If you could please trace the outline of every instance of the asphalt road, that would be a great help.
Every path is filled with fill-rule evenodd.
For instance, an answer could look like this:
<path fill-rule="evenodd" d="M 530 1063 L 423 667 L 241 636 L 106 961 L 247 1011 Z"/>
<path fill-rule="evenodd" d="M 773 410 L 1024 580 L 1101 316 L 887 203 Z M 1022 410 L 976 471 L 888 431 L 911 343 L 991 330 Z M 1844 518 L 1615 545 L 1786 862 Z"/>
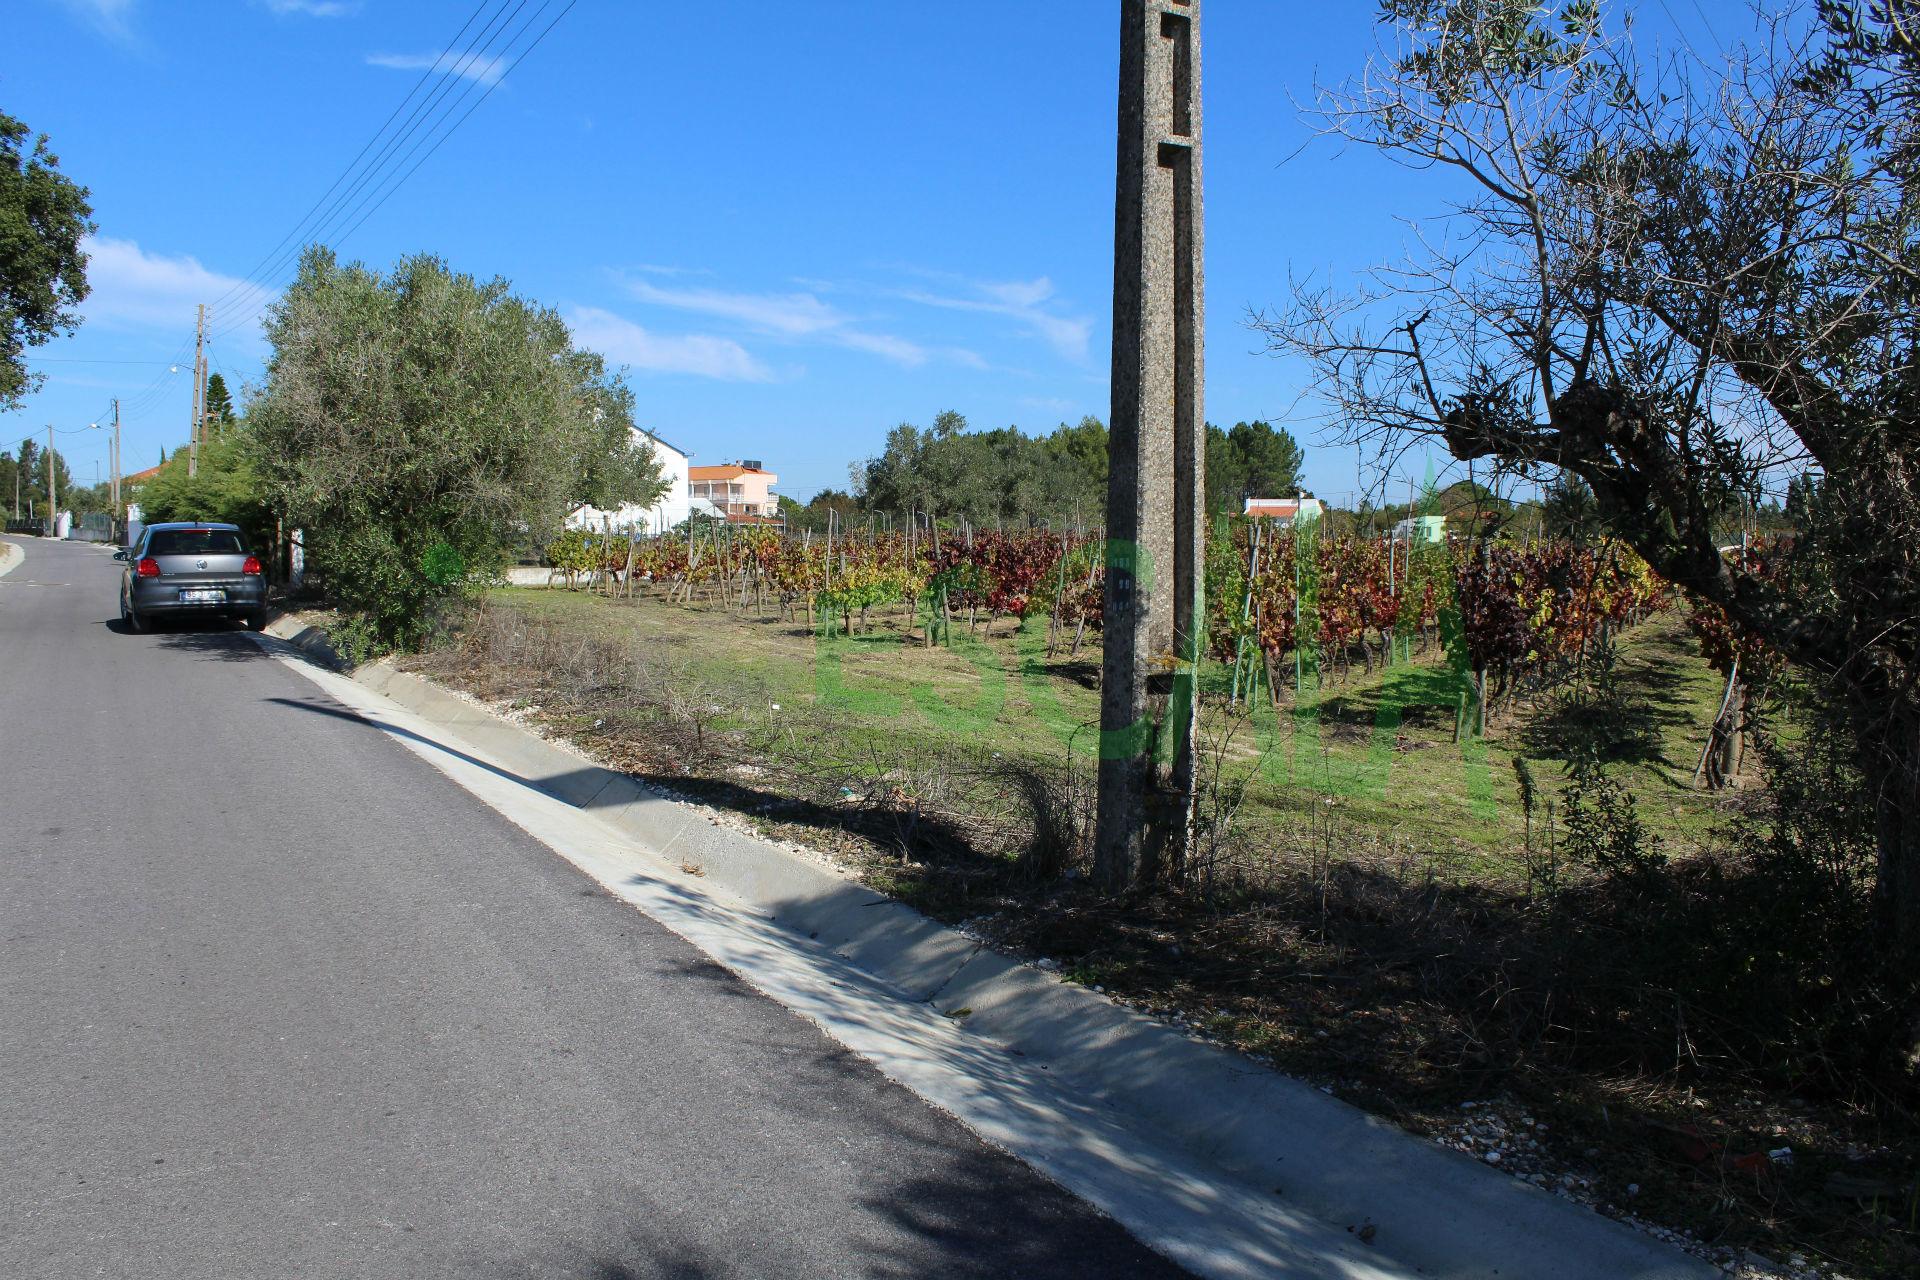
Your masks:
<path fill-rule="evenodd" d="M 27 541 L 28 560 L 0 583 L 0 1228 L 0 1275 L 12 1277 L 708 1277 L 923 1276 L 1169 1277 L 1181 1274 L 1090 1208 L 931 1109 L 626 905 L 232 631 L 214 627 L 135 637 L 117 623 L 117 566 L 98 548 Z"/>

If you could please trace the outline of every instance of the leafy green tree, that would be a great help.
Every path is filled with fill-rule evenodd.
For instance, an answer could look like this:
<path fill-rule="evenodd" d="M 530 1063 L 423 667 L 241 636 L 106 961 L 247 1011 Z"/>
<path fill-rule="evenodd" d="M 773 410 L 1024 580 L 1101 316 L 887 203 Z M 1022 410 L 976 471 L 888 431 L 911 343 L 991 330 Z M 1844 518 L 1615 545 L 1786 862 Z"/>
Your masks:
<path fill-rule="evenodd" d="M 796 531 L 805 530 L 823 534 L 832 522 L 843 523 L 860 510 L 860 503 L 851 493 L 827 488 L 818 492 L 803 507 L 796 504 L 797 510 L 790 510 L 786 505 L 786 499 L 782 499 L 782 511 L 789 515 L 790 528 Z"/>
<path fill-rule="evenodd" d="M 206 390 L 206 415 L 210 421 L 223 424 L 233 422 L 234 412 L 232 398 L 223 375 L 215 371 L 208 378 Z"/>
<path fill-rule="evenodd" d="M 1209 422 L 1206 426 L 1205 455 L 1205 499 L 1208 510 L 1213 513 L 1229 512 L 1242 505 L 1242 498 L 1247 486 L 1236 454 L 1226 432 Z"/>
<path fill-rule="evenodd" d="M 52 466 L 55 492 L 62 508 L 67 508 L 67 497 L 74 486 L 70 470 L 64 457 L 57 449 L 50 452 L 46 449 L 28 442 L 23 444 L 22 455 L 25 464 L 22 479 L 23 491 L 36 499 L 38 505 L 43 508 L 48 487 L 48 466 Z"/>
<path fill-rule="evenodd" d="M 26 393 L 35 388 L 44 377 L 27 372 L 25 350 L 76 328 L 80 318 L 75 308 L 87 297 L 86 260 L 80 241 L 94 230 L 88 191 L 62 174 L 45 135 L 36 136 L 28 149 L 29 128 L 23 123 L 0 112 L 0 412 L 17 408 Z"/>
<path fill-rule="evenodd" d="M 882 453 L 850 466 L 850 478 L 864 505 L 872 509 L 922 509 L 920 504 L 926 495 L 920 472 L 924 444 L 920 428 L 904 422 L 890 430 Z"/>
<path fill-rule="evenodd" d="M 962 479 L 959 450 L 952 442 L 966 433 L 966 418 L 951 410 L 937 414 L 933 427 L 925 431 L 909 423 L 901 423 L 889 433 L 884 453 L 852 468 L 868 510 L 945 514 L 956 505 L 956 486 Z"/>
<path fill-rule="evenodd" d="M 632 422 L 634 405 L 631 389 L 620 381 L 609 381 L 593 389 L 599 400 L 591 406 L 596 427 L 600 430 L 597 447 L 588 447 L 572 500 L 573 504 L 587 503 L 603 510 L 616 510 L 626 505 L 653 508 L 671 487 L 656 452 L 631 434 L 624 442 L 605 425 Z"/>
<path fill-rule="evenodd" d="M 27 516 L 33 496 L 33 482 L 38 454 L 38 446 L 30 437 L 21 441 L 17 457 L 12 460 L 6 479 L 5 499 L 11 503 L 17 495 L 19 501 L 18 512 L 9 506 L 9 512 L 23 518 Z"/>
<path fill-rule="evenodd" d="M 1108 475 L 1108 430 L 1099 418 L 1087 415 L 1077 424 L 1060 424 L 1043 442 L 1042 515 L 1079 529 L 1103 524 Z"/>
<path fill-rule="evenodd" d="M 1298 486 L 1304 452 L 1290 433 L 1261 420 L 1236 423 L 1227 433 L 1229 442 L 1238 458 L 1247 490 L 1241 497 L 1285 496 Z"/>
<path fill-rule="evenodd" d="M 869 511 L 905 514 L 912 510 L 947 521 L 965 520 L 976 526 L 1029 527 L 1045 524 L 1083 525 L 1100 522 L 1105 500 L 1108 432 L 1098 419 L 1089 417 L 1074 425 L 1062 424 L 1046 437 L 1032 437 L 1015 427 L 971 431 L 962 415 L 947 410 L 925 431 L 905 422 L 889 433 L 885 452 L 852 467 L 863 505 Z"/>
<path fill-rule="evenodd" d="M 270 357 L 264 389 L 249 405 L 247 434 L 268 501 L 306 531 L 310 560 L 356 625 L 349 642 L 362 650 L 423 643 L 440 604 L 497 570 L 509 546 L 529 536 L 543 542 L 559 529 L 565 513 L 580 501 L 606 505 L 658 497 L 658 472 L 634 457 L 631 394 L 597 354 L 576 349 L 558 314 L 513 294 L 505 280 L 480 282 L 425 254 L 402 259 L 385 275 L 316 247 L 304 255 L 297 278 L 269 314 Z"/>
<path fill-rule="evenodd" d="M 256 450 L 243 425 L 238 429 L 211 436 L 201 444 L 196 474 L 189 476 L 189 449 L 181 446 L 140 489 L 138 496 L 143 518 L 148 524 L 166 521 L 224 521 L 241 526 L 255 549 L 270 547 L 274 536 L 274 514 L 254 460 Z"/>
<path fill-rule="evenodd" d="M 112 508 L 110 483 L 103 481 L 96 484 L 79 486 L 61 495 L 61 507 L 73 514 L 76 518 L 95 513 L 110 513 Z"/>
<path fill-rule="evenodd" d="M 1289 432 L 1261 420 L 1237 423 L 1228 431 L 1207 423 L 1206 454 L 1206 490 L 1208 509 L 1214 512 L 1238 512 L 1248 498 L 1289 496 L 1298 488 L 1304 452 Z"/>

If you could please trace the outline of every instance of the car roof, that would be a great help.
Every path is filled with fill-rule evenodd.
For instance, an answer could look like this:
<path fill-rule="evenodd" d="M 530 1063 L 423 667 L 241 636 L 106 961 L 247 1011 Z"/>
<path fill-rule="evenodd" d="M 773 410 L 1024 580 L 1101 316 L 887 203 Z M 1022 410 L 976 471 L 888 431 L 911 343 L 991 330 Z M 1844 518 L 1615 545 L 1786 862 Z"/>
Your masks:
<path fill-rule="evenodd" d="M 238 531 L 240 527 L 232 523 L 216 522 L 163 522 L 144 526 L 147 531 L 166 530 L 209 530 Z"/>

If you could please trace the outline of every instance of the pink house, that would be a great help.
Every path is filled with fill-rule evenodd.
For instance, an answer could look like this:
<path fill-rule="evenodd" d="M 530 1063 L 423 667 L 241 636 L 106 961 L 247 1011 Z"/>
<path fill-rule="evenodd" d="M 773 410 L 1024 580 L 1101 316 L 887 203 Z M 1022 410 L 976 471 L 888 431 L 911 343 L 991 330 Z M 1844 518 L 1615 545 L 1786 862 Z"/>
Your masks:
<path fill-rule="evenodd" d="M 696 505 L 702 501 L 709 503 L 729 520 L 746 521 L 775 518 L 779 516 L 778 499 L 773 490 L 778 475 L 762 468 L 758 461 L 745 461 L 711 466 L 689 467 L 688 476 L 691 496 Z"/>

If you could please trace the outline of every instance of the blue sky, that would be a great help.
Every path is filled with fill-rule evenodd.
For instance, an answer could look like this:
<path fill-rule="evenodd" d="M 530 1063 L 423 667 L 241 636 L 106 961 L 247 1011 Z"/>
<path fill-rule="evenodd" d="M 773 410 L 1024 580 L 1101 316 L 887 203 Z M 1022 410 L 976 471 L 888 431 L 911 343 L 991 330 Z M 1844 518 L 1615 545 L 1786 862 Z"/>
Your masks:
<path fill-rule="evenodd" d="M 642 423 L 707 462 L 762 458 L 795 498 L 846 484 L 847 463 L 877 451 L 891 426 L 957 408 L 976 426 L 1044 430 L 1089 413 L 1106 418 L 1118 23 L 1113 0 L 983 6 L 944 0 L 717 0 L 664 4 L 578 0 L 522 62 L 469 60 L 436 109 L 473 115 L 383 202 L 372 185 L 321 236 L 374 266 L 422 250 L 561 310 L 581 341 L 629 368 Z M 260 376 L 259 305 L 291 274 L 273 254 L 476 12 L 475 0 L 400 4 L 375 0 L 14 0 L 0 62 L 0 108 L 49 135 L 66 172 L 92 189 L 97 223 L 85 326 L 35 352 L 48 384 L 0 425 L 0 449 L 52 422 L 80 480 L 105 467 L 104 433 L 82 431 L 122 397 L 126 468 L 148 466 L 186 434 L 194 303 L 215 303 L 213 362 L 237 386 Z M 1308 447 L 1308 484 L 1336 499 L 1357 486 L 1354 452 L 1316 444 L 1321 410 L 1296 367 L 1263 354 L 1247 312 L 1284 300 L 1290 274 L 1341 272 L 1396 255 L 1413 219 L 1442 212 L 1439 189 L 1369 153 L 1313 141 L 1294 103 L 1360 66 L 1374 39 L 1366 1 L 1208 0 L 1204 25 L 1209 419 L 1284 421 Z M 525 48 L 568 0 L 508 0 L 500 19 Z M 1684 25 L 1733 19 L 1738 0 L 1669 0 Z"/>

